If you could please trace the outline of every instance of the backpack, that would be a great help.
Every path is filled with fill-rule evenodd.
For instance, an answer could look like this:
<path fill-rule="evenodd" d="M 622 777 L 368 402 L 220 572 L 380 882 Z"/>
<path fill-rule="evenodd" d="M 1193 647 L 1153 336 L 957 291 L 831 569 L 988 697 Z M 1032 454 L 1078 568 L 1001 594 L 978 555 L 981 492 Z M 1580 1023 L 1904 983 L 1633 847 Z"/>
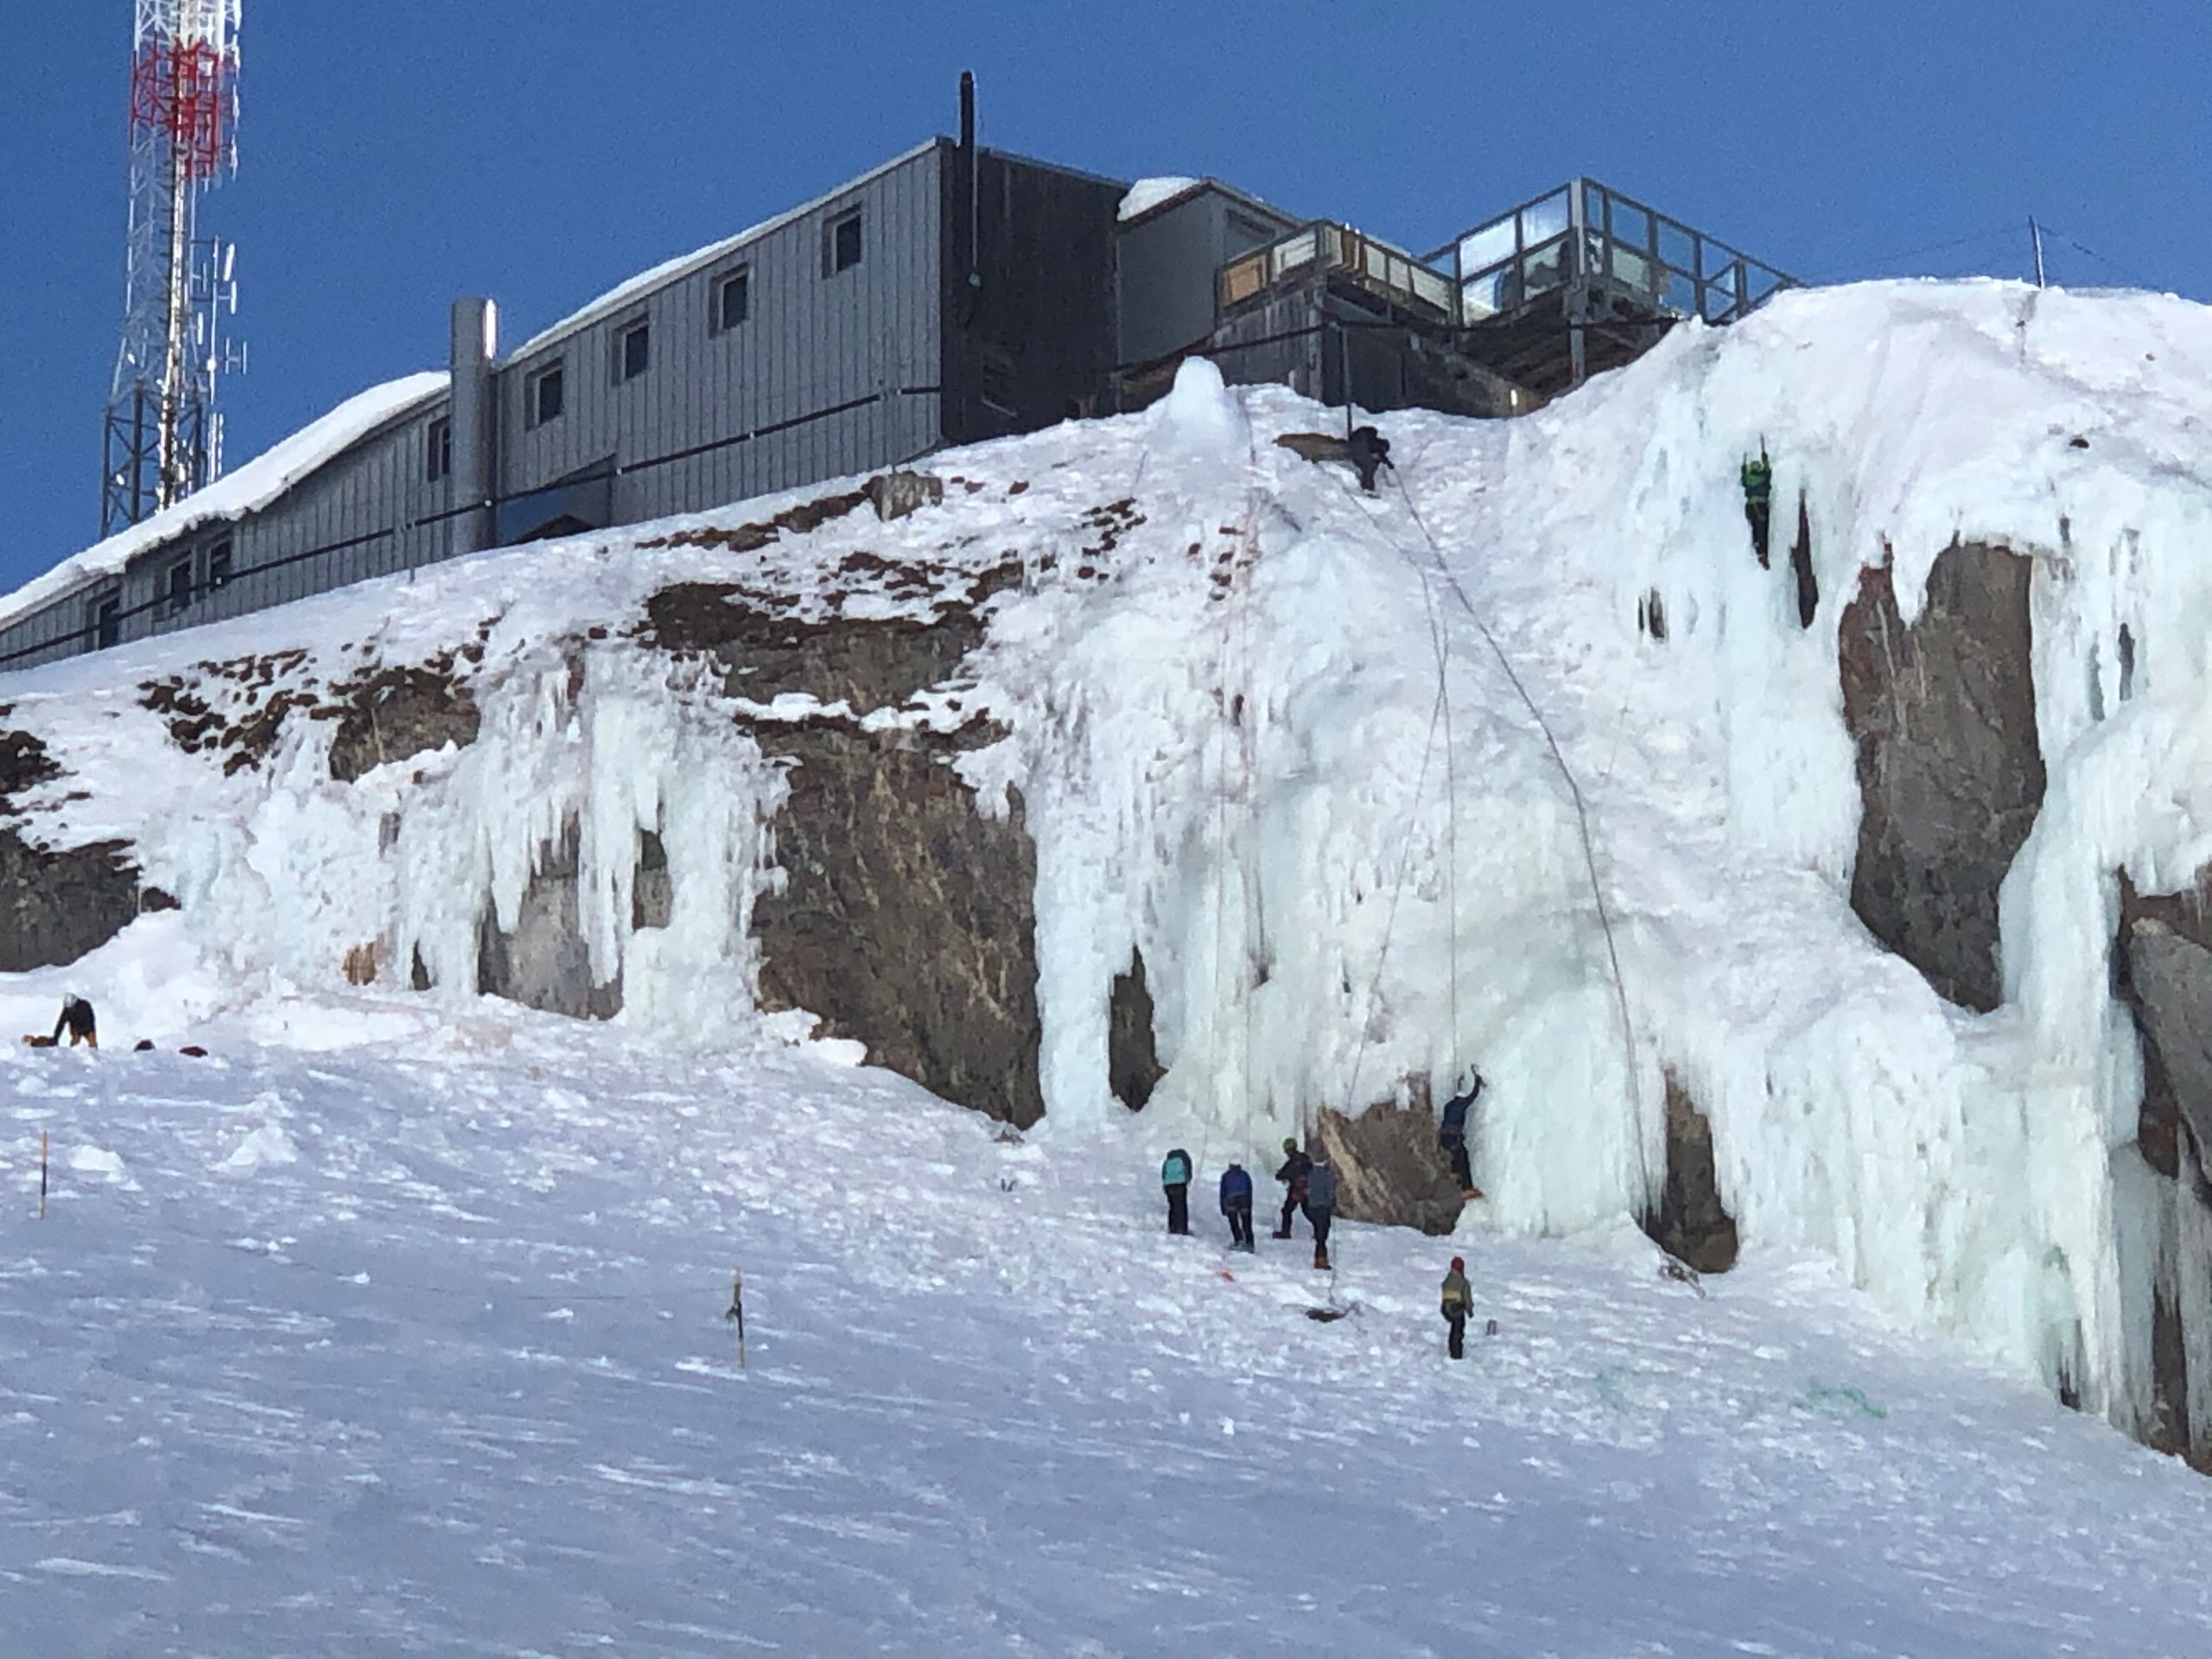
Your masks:
<path fill-rule="evenodd" d="M 1164 1185 L 1188 1184 L 1192 1175 L 1192 1160 L 1186 1151 L 1179 1148 L 1171 1150 L 1163 1166 L 1162 1179 Z"/>
<path fill-rule="evenodd" d="M 1316 1164 L 1307 1177 L 1306 1202 L 1315 1208 L 1333 1209 L 1336 1197 L 1336 1181 L 1333 1170 L 1325 1164 Z"/>

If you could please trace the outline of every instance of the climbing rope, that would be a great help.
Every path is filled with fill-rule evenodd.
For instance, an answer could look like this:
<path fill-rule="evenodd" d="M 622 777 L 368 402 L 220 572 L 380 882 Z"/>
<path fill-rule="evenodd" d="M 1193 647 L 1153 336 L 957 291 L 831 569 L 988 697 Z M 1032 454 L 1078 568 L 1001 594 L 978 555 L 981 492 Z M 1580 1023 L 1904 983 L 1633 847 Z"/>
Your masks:
<path fill-rule="evenodd" d="M 1586 873 L 1606 950 L 1618 1017 L 1636 1134 L 1634 1137 L 1640 1182 L 1648 1195 L 1651 1188 L 1649 1161 L 1644 1147 L 1643 1101 L 1634 1027 L 1615 931 L 1598 868 L 1586 797 L 1550 724 L 1492 630 L 1484 620 L 1452 569 L 1403 480 L 1393 468 L 1393 477 L 1410 517 L 1427 544 L 1433 564 L 1491 652 L 1512 688 L 1528 710 L 1569 791 Z M 1396 549 L 1418 575 L 1422 574 L 1402 548 Z"/>

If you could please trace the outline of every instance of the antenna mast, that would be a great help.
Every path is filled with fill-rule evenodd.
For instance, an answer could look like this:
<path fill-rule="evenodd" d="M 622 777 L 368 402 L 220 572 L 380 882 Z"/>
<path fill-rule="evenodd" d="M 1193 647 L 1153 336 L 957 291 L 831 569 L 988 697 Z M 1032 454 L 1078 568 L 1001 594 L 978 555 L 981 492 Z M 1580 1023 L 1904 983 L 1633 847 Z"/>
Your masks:
<path fill-rule="evenodd" d="M 204 193 L 235 169 L 240 0 L 137 0 L 130 113 L 130 164 L 126 310 L 105 423 L 102 535 L 137 523 L 204 486 L 221 472 L 221 420 L 214 404 L 216 374 L 234 364 L 221 324 L 235 313 L 234 246 L 199 233 L 198 208 Z"/>

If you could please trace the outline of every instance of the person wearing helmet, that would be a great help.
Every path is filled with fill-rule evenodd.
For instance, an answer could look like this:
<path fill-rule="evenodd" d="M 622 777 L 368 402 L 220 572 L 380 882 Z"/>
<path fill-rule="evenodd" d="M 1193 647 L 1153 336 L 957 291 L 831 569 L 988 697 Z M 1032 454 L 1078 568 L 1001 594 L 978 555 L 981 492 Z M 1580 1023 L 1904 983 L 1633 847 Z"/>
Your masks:
<path fill-rule="evenodd" d="M 57 1046 L 65 1028 L 69 1035 L 69 1046 L 73 1047 L 83 1042 L 96 1050 L 99 1046 L 94 1008 L 89 1001 L 73 992 L 66 996 L 51 1039 L 47 1046 Z"/>
<path fill-rule="evenodd" d="M 1296 1138 L 1286 1138 L 1281 1144 L 1287 1159 L 1274 1177 L 1279 1182 L 1285 1184 L 1287 1189 L 1278 1228 L 1272 1236 L 1279 1240 L 1291 1239 L 1294 1217 L 1304 1205 L 1313 1161 L 1300 1148 Z"/>
<path fill-rule="evenodd" d="M 1472 1180 L 1467 1139 L 1468 1112 L 1484 1086 L 1479 1071 L 1473 1071 L 1471 1081 L 1455 1093 L 1444 1107 L 1438 1131 L 1438 1146 L 1447 1154 L 1452 1174 L 1461 1188 L 1463 1198 L 1470 1200 L 1482 1196 Z"/>
<path fill-rule="evenodd" d="M 1464 1258 L 1454 1256 L 1441 1287 L 1441 1312 L 1448 1327 L 1448 1355 L 1455 1360 L 1463 1358 L 1465 1326 L 1471 1310 L 1471 1290 L 1465 1274 Z"/>

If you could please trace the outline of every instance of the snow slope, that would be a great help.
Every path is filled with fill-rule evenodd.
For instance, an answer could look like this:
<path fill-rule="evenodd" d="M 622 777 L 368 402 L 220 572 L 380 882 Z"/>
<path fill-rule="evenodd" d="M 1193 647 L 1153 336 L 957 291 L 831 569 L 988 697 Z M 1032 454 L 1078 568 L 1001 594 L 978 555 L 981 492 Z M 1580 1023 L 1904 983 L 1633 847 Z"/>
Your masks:
<path fill-rule="evenodd" d="M 1034 839 L 1044 1094 L 1056 1134 L 1111 1136 L 1123 1120 L 1104 1077 L 1108 987 L 1141 949 L 1166 1076 L 1145 1122 L 1154 1139 L 1262 1149 L 1316 1114 L 1434 1087 L 1472 1060 L 1487 1074 L 1469 1241 L 1602 1231 L 1648 1199 L 1662 1163 L 1662 1069 L 1682 1077 L 1712 1122 L 1720 1185 L 1755 1262 L 1817 1253 L 1916 1329 L 1958 1334 L 2018 1378 L 2075 1382 L 2089 1408 L 2134 1425 L 2148 1413 L 2152 1293 L 2212 1282 L 2212 1237 L 2152 1188 L 2132 1146 L 2141 1071 L 2132 1027 L 2108 992 L 2115 869 L 2171 887 L 2212 854 L 2205 758 L 2212 496 L 2199 461 L 2212 401 L 2212 319 L 2185 302 L 1971 284 L 1891 284 L 1787 296 L 1729 331 L 1685 328 L 1635 366 L 1510 424 L 1393 415 L 1398 474 L 1374 499 L 1272 442 L 1340 418 L 1274 391 L 1231 395 L 1199 364 L 1154 410 L 941 456 L 947 503 L 890 525 L 861 514 L 742 550 L 685 537 L 760 521 L 801 497 L 486 558 L 9 680 L 11 721 L 40 733 L 68 774 L 21 806 L 55 843 L 123 837 L 186 909 L 204 1009 L 326 992 L 363 940 L 467 984 L 485 907 L 505 921 L 559 823 L 579 824 L 593 960 L 626 970 L 625 1030 L 665 1043 L 748 1027 L 751 899 L 770 881 L 780 774 L 730 717 L 809 719 L 806 698 L 742 708 L 626 631 L 648 595 L 672 580 L 736 582 L 809 618 L 935 616 L 1014 573 L 958 684 L 869 721 L 944 731 L 987 715 L 1006 734 L 959 762 L 988 807 L 1018 788 Z M 1847 904 L 1858 801 L 1839 688 L 1835 624 L 1867 563 L 1889 562 L 1908 617 L 1933 560 L 1956 537 L 1999 542 L 2035 560 L 2037 716 L 2050 794 L 2004 894 L 2008 1003 L 1986 1017 L 1957 1010 L 1868 937 Z M 169 742 L 137 682 L 296 640 L 305 654 L 286 683 L 317 686 L 472 642 L 487 740 L 334 785 L 323 764 L 329 727 L 295 721 L 264 766 L 226 775 Z M 1777 500 L 1806 499 L 1821 610 L 1802 630 L 1785 575 L 1751 560 L 1735 471 L 1763 442 L 1776 458 Z M 677 921 L 652 939 L 629 931 L 628 858 L 637 831 L 674 828 Z M 104 1007 L 150 982 L 122 945 L 84 970 Z M 2212 1319 L 2196 1319 L 2188 1371 L 2212 1422 Z M 2103 644 L 2126 620 L 2139 648 L 2129 696 Z M 1638 632 L 1637 608 L 1656 590 L 1675 625 L 1663 645 Z"/>
<path fill-rule="evenodd" d="M 2190 1656 L 2212 1643 L 2212 1592 L 2198 1570 L 2212 1485 L 1945 1347 L 1903 1336 L 1818 1261 L 1770 1251 L 1700 1299 L 1661 1277 L 1640 1235 L 1468 1247 L 1493 1337 L 1451 1365 L 1432 1300 L 1448 1247 L 1397 1230 L 1339 1228 L 1336 1324 L 1304 1317 L 1332 1290 L 1294 1244 L 1232 1257 L 1204 1205 L 1198 1238 L 1165 1238 L 1143 1122 L 1008 1145 L 985 1122 L 813 1046 L 684 1060 L 626 1033 L 481 1003 L 448 1018 L 372 991 L 289 1004 L 210 1032 L 212 1058 L 109 1050 L 5 1052 L 7 1199 L 0 1240 L 0 1626 L 10 1654 L 165 1656 L 914 1654 L 1141 1656 L 1175 1652 L 1657 1656 Z M 721 1317 L 737 1264 L 747 1277 L 747 1370 Z M 40 1134 L 58 1172 L 47 1220 L 34 1219 Z"/>

